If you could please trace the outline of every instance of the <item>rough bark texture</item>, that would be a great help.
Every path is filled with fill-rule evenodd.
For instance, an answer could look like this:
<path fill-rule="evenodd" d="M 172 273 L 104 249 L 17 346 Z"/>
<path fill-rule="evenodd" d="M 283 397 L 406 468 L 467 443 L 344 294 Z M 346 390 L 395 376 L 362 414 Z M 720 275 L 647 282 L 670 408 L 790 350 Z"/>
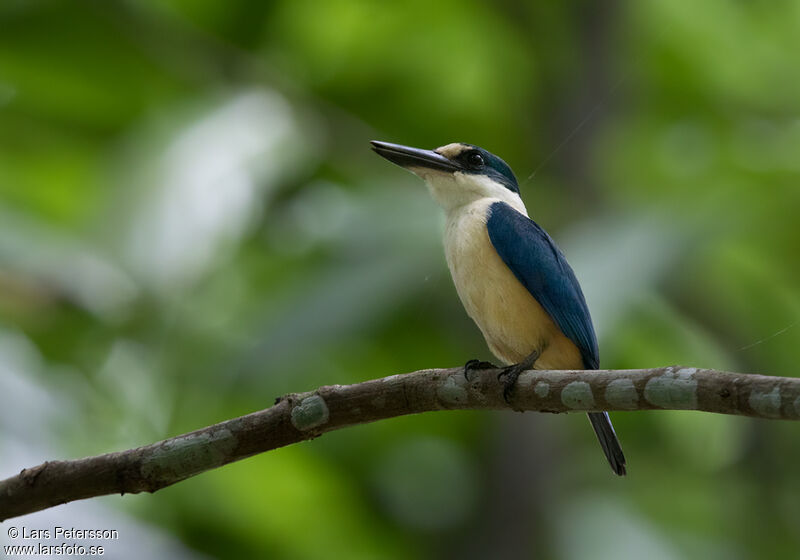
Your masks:
<path fill-rule="evenodd" d="M 785 378 L 674 366 L 644 370 L 526 371 L 519 377 L 510 405 L 503 400 L 503 386 L 497 379 L 498 370 L 472 371 L 467 381 L 462 368 L 425 370 L 348 385 L 324 386 L 313 392 L 287 395 L 270 408 L 139 448 L 75 460 L 46 462 L 0 482 L 0 521 L 76 500 L 116 493 L 153 492 L 200 473 L 269 450 L 313 438 L 335 429 L 403 415 L 446 409 L 508 409 L 545 412 L 663 410 L 689 410 L 777 419 L 800 419 L 800 378 Z"/>

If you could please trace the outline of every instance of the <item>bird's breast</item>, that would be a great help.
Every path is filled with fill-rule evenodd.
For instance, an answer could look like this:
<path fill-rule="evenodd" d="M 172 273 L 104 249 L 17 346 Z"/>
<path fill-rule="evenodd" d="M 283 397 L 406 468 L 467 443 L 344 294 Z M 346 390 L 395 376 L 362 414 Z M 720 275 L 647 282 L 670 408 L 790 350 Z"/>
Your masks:
<path fill-rule="evenodd" d="M 535 350 L 543 352 L 535 367 L 542 369 L 582 369 L 582 359 L 576 346 L 565 337 L 549 315 L 520 282 L 498 255 L 489 237 L 486 225 L 490 206 L 495 200 L 484 199 L 452 211 L 448 215 L 444 239 L 446 259 L 458 294 L 468 314 L 480 328 L 493 354 L 507 364 L 519 362 Z"/>

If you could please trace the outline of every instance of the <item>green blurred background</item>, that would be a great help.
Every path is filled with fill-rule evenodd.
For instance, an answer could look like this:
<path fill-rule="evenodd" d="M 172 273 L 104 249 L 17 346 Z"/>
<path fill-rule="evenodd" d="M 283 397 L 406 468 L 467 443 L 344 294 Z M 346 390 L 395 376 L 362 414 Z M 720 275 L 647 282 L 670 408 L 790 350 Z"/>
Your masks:
<path fill-rule="evenodd" d="M 582 282 L 598 330 L 603 368 L 627 368 L 679 364 L 788 376 L 797 375 L 800 317 L 800 2 L 683 1 L 605 2 L 289 0 L 113 1 L 1 0 L 0 16 L 0 477 L 47 459 L 75 457 L 133 447 L 266 407 L 279 395 L 492 356 L 456 298 L 441 251 L 442 217 L 419 180 L 370 153 L 370 138 L 429 148 L 459 140 L 480 145 L 508 160 L 517 173 L 529 211 L 558 240 Z M 800 544 L 800 426 L 696 413 L 653 412 L 613 414 L 630 465 L 627 479 L 613 477 L 583 415 L 447 412 L 358 426 L 218 469 L 152 495 L 103 498 L 54 508 L 13 522 L 35 528 L 55 524 L 119 529 L 121 540 L 105 544 L 110 558 L 594 558 L 792 558 Z"/>

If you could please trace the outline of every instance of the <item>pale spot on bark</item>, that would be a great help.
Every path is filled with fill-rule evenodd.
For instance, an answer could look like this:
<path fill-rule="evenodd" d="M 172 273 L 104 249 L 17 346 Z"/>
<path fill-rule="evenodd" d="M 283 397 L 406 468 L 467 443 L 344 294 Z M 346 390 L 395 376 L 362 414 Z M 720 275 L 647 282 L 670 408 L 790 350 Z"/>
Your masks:
<path fill-rule="evenodd" d="M 561 394 L 561 399 L 564 405 L 570 408 L 579 409 L 588 409 L 594 407 L 595 401 L 589 384 L 581 381 L 574 381 L 564 387 Z"/>
<path fill-rule="evenodd" d="M 771 417 L 780 417 L 781 398 L 780 387 L 776 385 L 772 390 L 768 392 L 752 391 L 749 397 L 748 401 L 751 408 L 762 416 Z"/>
<path fill-rule="evenodd" d="M 329 410 L 323 398 L 318 395 L 312 395 L 305 398 L 291 410 L 291 421 L 294 427 L 301 431 L 306 431 L 327 423 L 329 416 Z"/>
<path fill-rule="evenodd" d="M 690 371 L 695 368 L 686 368 L 675 372 L 669 367 L 666 374 L 652 378 L 645 384 L 644 396 L 647 401 L 656 406 L 669 409 L 682 409 L 691 410 L 697 408 L 697 382 L 694 377 L 696 370 Z"/>

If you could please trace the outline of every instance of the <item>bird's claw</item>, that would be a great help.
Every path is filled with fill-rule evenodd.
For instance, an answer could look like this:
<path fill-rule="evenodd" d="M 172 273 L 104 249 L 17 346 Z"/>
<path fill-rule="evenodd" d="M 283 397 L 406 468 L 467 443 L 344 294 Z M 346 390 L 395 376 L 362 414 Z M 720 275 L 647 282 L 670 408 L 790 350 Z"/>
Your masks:
<path fill-rule="evenodd" d="M 465 379 L 469 382 L 471 382 L 471 373 L 474 371 L 490 369 L 497 369 L 498 366 L 490 362 L 478 360 L 479 359 L 470 359 L 464 366 L 464 371 L 463 371 Z"/>
<path fill-rule="evenodd" d="M 503 396 L 506 403 L 511 405 L 511 399 L 515 386 L 517 380 L 522 371 L 517 364 L 501 369 L 497 376 L 497 380 L 503 382 Z"/>
<path fill-rule="evenodd" d="M 501 371 L 497 376 L 498 381 L 504 378 L 503 383 L 503 396 L 506 403 L 511 405 L 511 399 L 517 380 L 522 372 L 532 368 L 540 355 L 540 351 L 534 351 L 521 362 L 504 368 Z"/>

